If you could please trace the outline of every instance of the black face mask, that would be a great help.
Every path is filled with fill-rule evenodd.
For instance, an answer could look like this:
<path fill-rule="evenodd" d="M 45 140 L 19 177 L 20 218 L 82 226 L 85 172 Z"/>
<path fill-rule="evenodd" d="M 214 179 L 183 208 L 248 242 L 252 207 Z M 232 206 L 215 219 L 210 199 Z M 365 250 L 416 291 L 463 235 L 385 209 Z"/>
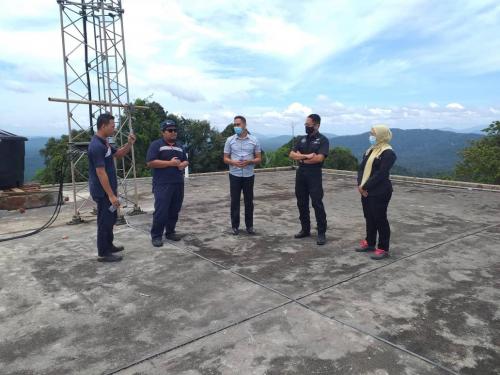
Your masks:
<path fill-rule="evenodd" d="M 311 135 L 315 131 L 314 127 L 305 126 L 305 131 L 307 135 Z"/>

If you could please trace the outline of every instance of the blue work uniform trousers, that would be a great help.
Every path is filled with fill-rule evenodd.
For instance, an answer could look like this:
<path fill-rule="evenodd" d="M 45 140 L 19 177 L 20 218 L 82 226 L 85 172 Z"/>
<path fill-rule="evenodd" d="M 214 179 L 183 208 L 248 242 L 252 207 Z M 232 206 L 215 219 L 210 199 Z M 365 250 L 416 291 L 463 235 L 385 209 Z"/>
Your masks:
<path fill-rule="evenodd" d="M 175 232 L 175 228 L 178 220 L 179 213 L 181 209 L 184 197 L 184 183 L 174 183 L 170 184 L 163 184 L 154 186 L 153 190 L 155 201 L 154 205 L 155 209 L 153 217 L 153 222 L 151 230 L 151 235 L 152 239 L 161 239 L 164 233 L 167 235 Z"/>

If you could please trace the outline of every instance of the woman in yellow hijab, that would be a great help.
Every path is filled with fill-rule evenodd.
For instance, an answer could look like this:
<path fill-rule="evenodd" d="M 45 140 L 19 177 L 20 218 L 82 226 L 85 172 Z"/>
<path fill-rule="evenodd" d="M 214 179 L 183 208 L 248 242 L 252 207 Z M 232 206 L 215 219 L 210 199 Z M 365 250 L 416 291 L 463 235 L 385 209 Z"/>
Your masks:
<path fill-rule="evenodd" d="M 390 226 L 387 217 L 387 210 L 393 191 L 390 179 L 390 171 L 396 160 L 396 155 L 389 143 L 392 138 L 392 131 L 385 125 L 375 125 L 371 130 L 369 139 L 371 146 L 365 153 L 358 171 L 358 189 L 361 196 L 363 211 L 366 223 L 366 238 L 360 242 L 360 247 L 355 250 L 358 252 L 374 252 L 371 258 L 377 260 L 383 259 L 389 257 Z M 378 235 L 378 246 L 376 246 L 377 242 L 377 233 Z"/>

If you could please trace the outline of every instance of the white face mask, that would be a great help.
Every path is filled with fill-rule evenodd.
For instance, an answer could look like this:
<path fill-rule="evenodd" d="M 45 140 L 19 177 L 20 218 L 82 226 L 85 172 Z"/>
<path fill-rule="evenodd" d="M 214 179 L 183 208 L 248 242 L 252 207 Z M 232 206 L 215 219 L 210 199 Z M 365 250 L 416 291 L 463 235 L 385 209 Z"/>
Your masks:
<path fill-rule="evenodd" d="M 372 135 L 369 136 L 369 141 L 371 145 L 375 145 L 377 141 L 376 137 Z"/>

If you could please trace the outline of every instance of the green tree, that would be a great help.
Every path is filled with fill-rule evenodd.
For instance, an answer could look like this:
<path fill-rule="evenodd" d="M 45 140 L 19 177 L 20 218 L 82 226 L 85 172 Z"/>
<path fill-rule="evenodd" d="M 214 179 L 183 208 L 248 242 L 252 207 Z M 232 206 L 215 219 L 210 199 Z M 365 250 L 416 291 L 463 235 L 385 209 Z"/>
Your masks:
<path fill-rule="evenodd" d="M 222 134 L 210 126 L 209 122 L 184 118 L 167 112 L 159 103 L 145 99 L 138 99 L 133 103 L 139 106 L 149 106 L 148 110 L 138 109 L 130 113 L 125 112 L 124 116 L 132 116 L 132 123 L 137 140 L 134 146 L 136 172 L 138 177 L 151 175 L 151 171 L 146 165 L 146 154 L 151 142 L 161 137 L 160 123 L 167 118 L 176 121 L 178 128 L 178 140 L 182 143 L 189 154 L 190 168 L 192 172 L 204 172 L 224 170 L 225 166 L 222 159 L 223 150 L 225 139 Z M 46 144 L 45 148 L 40 152 L 45 162 L 45 168 L 37 173 L 35 178 L 42 183 L 57 183 L 61 166 L 67 158 L 68 152 L 68 135 L 63 135 L 59 139 L 50 138 Z M 82 156 L 76 166 L 76 181 L 84 181 L 88 179 L 88 160 L 81 152 L 73 157 Z M 90 134 L 82 131 L 74 131 L 73 137 L 78 135 L 79 141 L 86 142 L 90 141 Z M 66 183 L 71 181 L 69 162 L 65 162 L 67 166 L 64 177 Z M 129 157 L 125 160 L 126 166 L 130 166 L 131 161 Z"/>
<path fill-rule="evenodd" d="M 455 171 L 455 178 L 462 180 L 482 183 L 495 184 L 500 184 L 500 121 L 494 121 L 487 128 L 483 130 L 486 134 L 483 138 L 472 142 L 470 146 L 461 151 L 462 161 L 457 164 Z"/>
<path fill-rule="evenodd" d="M 150 171 L 146 166 L 146 155 L 147 149 L 152 140 L 156 139 L 161 135 L 159 123 L 166 118 L 166 112 L 160 104 L 143 99 L 138 99 L 133 103 L 136 105 L 148 106 L 149 110 L 136 110 L 131 113 L 125 113 L 124 116 L 132 115 L 132 123 L 137 139 L 134 149 L 135 153 L 137 177 L 150 175 Z M 61 166 L 65 164 L 64 182 L 71 182 L 71 173 L 70 164 L 68 156 L 68 135 L 63 135 L 58 139 L 51 137 L 47 142 L 45 147 L 39 152 L 44 159 L 45 168 L 38 171 L 34 179 L 40 182 L 49 184 L 58 182 Z M 91 136 L 89 132 L 73 130 L 72 134 L 72 138 L 77 140 L 83 144 L 80 148 L 72 147 L 72 158 L 79 161 L 75 164 L 75 177 L 76 181 L 86 181 L 88 178 L 88 160 L 84 153 L 86 147 L 84 143 L 89 142 Z M 131 162 L 128 158 L 125 162 L 129 167 Z"/>
<path fill-rule="evenodd" d="M 151 176 L 151 171 L 146 165 L 146 156 L 149 146 L 152 141 L 161 137 L 160 123 L 167 118 L 167 113 L 159 103 L 145 99 L 137 99 L 133 104 L 140 106 L 148 106 L 150 109 L 142 109 L 134 110 L 132 114 L 132 125 L 137 139 L 134 146 L 136 174 L 140 177 L 143 176 Z"/>
<path fill-rule="evenodd" d="M 272 167 L 283 167 L 292 166 L 293 161 L 289 158 L 289 154 L 294 145 L 300 137 L 293 138 L 288 142 L 277 149 L 278 150 L 268 152 L 263 160 L 263 167 L 269 168 Z"/>
<path fill-rule="evenodd" d="M 40 154 L 44 159 L 45 168 L 37 171 L 34 179 L 40 183 L 49 184 L 57 183 L 60 178 L 62 169 L 64 169 L 64 182 L 71 182 L 71 171 L 69 159 L 68 144 L 68 136 L 64 135 L 57 139 L 53 137 L 49 138 L 44 148 L 40 150 Z M 82 157 L 78 163 L 76 163 L 75 174 L 76 181 L 85 181 L 88 177 L 88 163 L 86 158 Z M 82 131 L 72 130 L 72 139 L 78 139 L 79 142 L 86 142 L 91 138 L 86 132 Z M 72 157 L 75 161 L 82 156 L 82 151 L 75 147 L 72 147 Z"/>
<path fill-rule="evenodd" d="M 329 156 L 325 159 L 324 166 L 326 168 L 336 169 L 340 170 L 357 171 L 358 167 L 358 161 L 356 157 L 352 153 L 350 149 L 343 147 L 335 147 L 332 149 L 330 149 Z"/>
<path fill-rule="evenodd" d="M 184 144 L 189 155 L 190 169 L 193 173 L 202 172 L 207 172 L 223 170 L 225 166 L 223 162 L 223 149 L 225 140 L 220 133 L 216 129 L 211 127 L 208 121 L 202 120 L 203 121 L 181 118 L 176 120 L 179 125 L 179 138 Z"/>
<path fill-rule="evenodd" d="M 340 147 L 336 147 L 329 150 L 329 154 L 324 163 L 324 168 L 329 168 L 343 170 L 357 170 L 358 166 L 358 161 L 357 159 L 348 148 Z M 292 164 L 289 154 L 294 145 L 302 136 L 298 136 L 288 142 L 273 152 L 268 152 L 264 161 L 264 167 L 282 167 L 291 166 Z"/>

